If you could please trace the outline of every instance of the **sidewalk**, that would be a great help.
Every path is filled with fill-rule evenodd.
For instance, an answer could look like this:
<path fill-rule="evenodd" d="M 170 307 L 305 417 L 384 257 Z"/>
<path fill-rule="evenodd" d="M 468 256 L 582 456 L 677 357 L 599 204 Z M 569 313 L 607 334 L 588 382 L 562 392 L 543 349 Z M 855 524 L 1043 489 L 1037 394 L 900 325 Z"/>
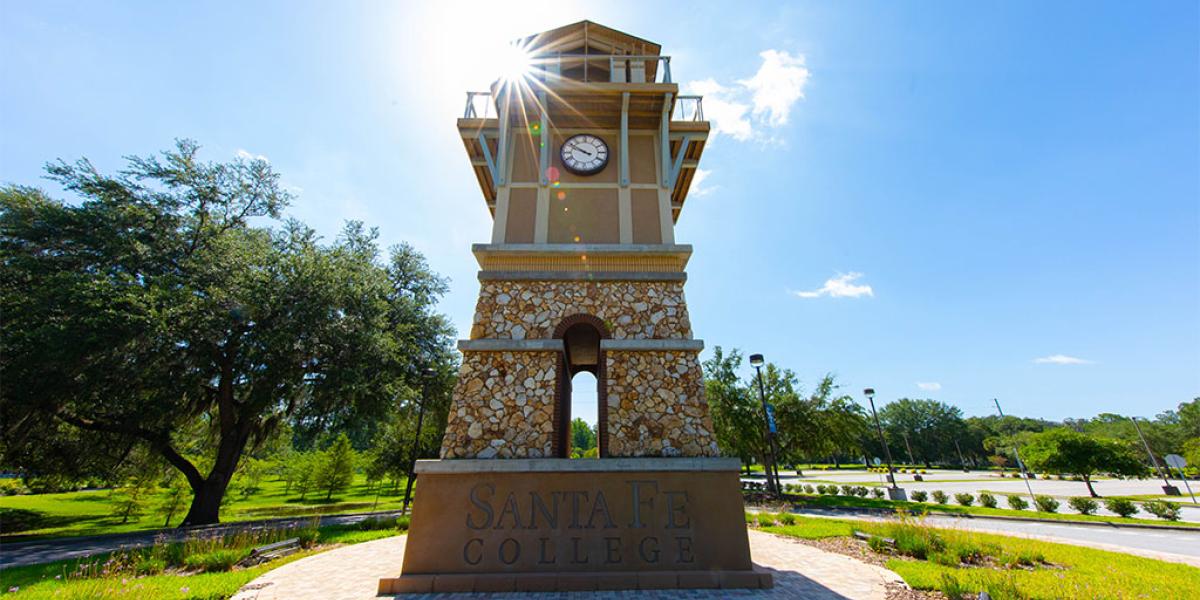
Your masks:
<path fill-rule="evenodd" d="M 520 598 L 598 600 L 635 597 L 658 599 L 709 599 L 735 597 L 760 599 L 839 600 L 849 599 L 886 600 L 886 583 L 898 583 L 902 581 L 895 573 L 839 554 L 829 553 L 786 538 L 756 531 L 749 531 L 752 559 L 756 564 L 774 571 L 775 587 L 769 590 L 741 590 L 731 594 L 731 590 L 665 590 L 643 591 L 518 593 L 485 594 L 481 597 L 512 599 Z M 232 600 L 363 600 L 375 598 L 378 578 L 397 575 L 402 565 L 406 536 L 398 536 L 329 551 L 288 564 L 265 574 L 245 586 Z M 453 594 L 402 595 L 403 599 L 454 598 Z M 479 595 L 465 594 L 457 597 L 480 599 Z"/>

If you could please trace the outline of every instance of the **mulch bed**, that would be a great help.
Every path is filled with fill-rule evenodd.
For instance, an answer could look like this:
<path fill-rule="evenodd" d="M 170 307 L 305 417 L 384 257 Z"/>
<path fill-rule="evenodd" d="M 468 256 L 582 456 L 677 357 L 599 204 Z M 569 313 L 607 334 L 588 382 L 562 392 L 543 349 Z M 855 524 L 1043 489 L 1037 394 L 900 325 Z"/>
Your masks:
<path fill-rule="evenodd" d="M 864 541 L 851 538 L 837 537 L 835 538 L 811 539 L 790 538 L 795 542 L 811 546 L 827 552 L 841 554 L 862 562 L 886 569 L 886 561 L 892 557 L 879 554 L 871 550 Z M 947 600 L 945 596 L 939 592 L 931 591 L 915 590 L 904 584 L 890 583 L 887 586 L 887 600 Z"/>

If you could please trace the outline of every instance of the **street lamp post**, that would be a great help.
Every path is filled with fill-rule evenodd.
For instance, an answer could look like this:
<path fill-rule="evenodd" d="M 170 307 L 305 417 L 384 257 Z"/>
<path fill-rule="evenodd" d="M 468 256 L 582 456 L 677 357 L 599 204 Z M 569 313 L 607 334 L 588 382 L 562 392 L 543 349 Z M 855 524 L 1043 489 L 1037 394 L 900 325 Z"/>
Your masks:
<path fill-rule="evenodd" d="M 891 485 L 888 491 L 889 499 L 896 501 L 906 501 L 906 496 L 905 491 L 897 486 L 895 478 L 892 458 L 890 454 L 890 449 L 886 442 L 875 408 L 873 400 L 875 393 L 874 388 L 866 388 L 863 392 L 869 402 L 873 418 L 881 444 L 884 450 L 888 471 L 888 479 Z"/>
<path fill-rule="evenodd" d="M 417 457 L 423 424 L 423 420 L 428 393 L 429 381 L 435 371 L 431 368 L 427 368 L 423 370 L 422 392 L 422 396 L 418 403 L 418 416 L 415 434 L 410 454 L 409 467 L 409 476 L 406 482 L 406 486 L 402 513 L 406 513 L 409 508 L 411 493 L 415 478 L 415 464 Z"/>
<path fill-rule="evenodd" d="M 764 470 L 767 476 L 768 490 L 774 493 L 781 493 L 779 482 L 779 477 L 776 463 L 778 452 L 776 445 L 774 421 L 771 409 L 765 399 L 765 394 L 761 371 L 764 361 L 763 354 L 751 354 L 749 358 L 750 363 L 756 370 L 756 374 L 766 431 L 767 456 L 766 457 L 767 463 Z"/>
<path fill-rule="evenodd" d="M 1164 485 L 1162 488 L 1164 494 L 1176 496 L 1181 495 L 1179 489 L 1175 486 L 1171 485 L 1166 474 L 1159 465 L 1135 417 L 1130 417 L 1149 457 L 1153 467 L 1163 479 Z"/>

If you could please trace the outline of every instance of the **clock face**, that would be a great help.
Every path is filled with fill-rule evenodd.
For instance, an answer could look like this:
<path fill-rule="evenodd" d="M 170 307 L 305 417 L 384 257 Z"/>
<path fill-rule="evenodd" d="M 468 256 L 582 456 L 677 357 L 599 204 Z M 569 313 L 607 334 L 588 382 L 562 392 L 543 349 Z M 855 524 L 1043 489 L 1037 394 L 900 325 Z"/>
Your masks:
<path fill-rule="evenodd" d="M 563 144 L 560 150 L 560 157 L 564 166 L 568 171 L 580 175 L 591 175 L 599 172 L 604 169 L 608 162 L 609 152 L 608 146 L 603 140 L 596 136 L 588 134 L 580 134 L 568 138 Z"/>

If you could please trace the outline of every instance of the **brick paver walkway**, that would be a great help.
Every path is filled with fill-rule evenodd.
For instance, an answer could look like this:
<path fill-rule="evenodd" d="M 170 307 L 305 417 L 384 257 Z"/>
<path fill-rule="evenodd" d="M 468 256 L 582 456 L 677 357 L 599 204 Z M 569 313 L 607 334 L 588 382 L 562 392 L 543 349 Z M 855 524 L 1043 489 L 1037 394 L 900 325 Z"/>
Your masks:
<path fill-rule="evenodd" d="M 416 594 L 400 596 L 405 600 L 468 598 L 473 600 L 535 598 L 539 600 L 605 600 L 622 598 L 677 599 L 740 598 L 762 599 L 839 600 L 844 599 L 885 600 L 885 583 L 902 581 L 895 573 L 839 554 L 829 553 L 782 537 L 751 530 L 749 534 L 752 558 L 755 563 L 774 571 L 775 587 L 770 590 L 697 590 L 461 594 Z M 403 559 L 405 535 L 333 550 L 287 564 L 256 579 L 235 596 L 233 600 L 365 600 L 375 598 L 378 578 L 397 575 Z"/>

